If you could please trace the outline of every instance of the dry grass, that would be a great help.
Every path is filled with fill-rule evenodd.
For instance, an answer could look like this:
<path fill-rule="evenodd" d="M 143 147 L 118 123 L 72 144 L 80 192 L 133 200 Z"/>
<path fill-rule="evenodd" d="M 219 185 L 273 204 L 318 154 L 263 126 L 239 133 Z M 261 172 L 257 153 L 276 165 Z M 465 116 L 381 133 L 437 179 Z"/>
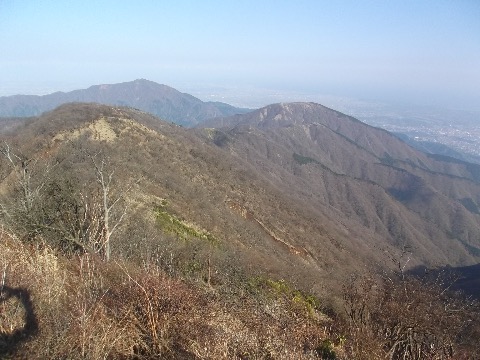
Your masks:
<path fill-rule="evenodd" d="M 425 287 L 417 280 L 403 283 L 379 284 L 371 279 L 349 286 L 346 298 L 349 322 L 335 321 L 318 311 L 317 301 L 289 287 L 286 282 L 260 278 L 250 279 L 243 287 L 229 293 L 228 289 L 217 289 L 201 282 L 194 283 L 171 277 L 155 266 L 141 267 L 130 262 L 104 262 L 100 258 L 87 254 L 67 257 L 46 246 L 27 245 L 3 230 L 0 235 L 1 296 L 0 301 L 0 354 L 8 358 L 51 359 L 325 359 L 379 359 L 404 357 L 410 359 L 424 358 L 422 354 L 432 359 L 469 358 L 479 347 L 470 340 L 478 336 L 478 328 L 468 328 L 472 314 L 463 308 L 461 302 L 438 296 L 437 287 Z M 415 330 L 414 336 L 403 351 L 399 344 L 404 344 L 404 336 L 410 336 L 410 328 Z M 418 349 L 418 356 L 413 356 L 410 349 Z"/>
<path fill-rule="evenodd" d="M 181 359 L 307 359 L 318 358 L 314 348 L 324 339 L 324 329 L 320 322 L 304 308 L 281 294 L 267 296 L 261 300 L 253 296 L 226 299 L 210 287 L 194 285 L 167 276 L 157 268 L 150 266 L 148 270 L 129 263 L 106 262 L 87 254 L 67 258 L 47 246 L 37 247 L 26 245 L 3 231 L 0 238 L 0 268 L 2 272 L 2 296 L 0 306 L 0 354 L 13 358 L 46 359 L 148 359 L 152 358 Z"/>
<path fill-rule="evenodd" d="M 436 297 L 436 287 L 424 288 L 419 281 L 391 285 L 376 283 L 371 280 L 350 284 L 346 297 L 349 322 L 330 318 L 320 312 L 317 300 L 293 289 L 285 282 L 262 278 L 255 278 L 245 281 L 242 288 L 216 288 L 200 281 L 194 282 L 172 277 L 152 264 L 142 267 L 127 261 L 104 262 L 100 258 L 88 254 L 66 257 L 46 245 L 40 246 L 27 245 L 5 231 L 0 231 L 0 355 L 9 358 L 48 359 L 314 359 L 370 359 L 399 358 L 402 352 L 398 345 L 411 326 L 415 326 L 415 338 L 407 350 L 416 347 L 427 354 L 425 344 L 436 343 L 427 355 L 432 359 L 467 358 L 479 347 L 468 339 L 478 337 L 479 328 L 466 328 L 473 313 L 464 311 L 460 302 Z M 446 344 L 453 345 L 453 356 L 441 349 Z M 447 309 L 462 310 L 462 318 Z M 423 358 L 413 356 L 407 359 Z"/>
<path fill-rule="evenodd" d="M 95 359 L 104 358 L 116 351 L 116 345 L 120 339 L 124 342 L 131 340 L 131 335 L 126 332 L 122 323 L 108 317 L 100 301 L 107 290 L 104 286 L 102 273 L 96 269 L 93 261 L 87 256 L 83 256 L 72 262 L 58 255 L 48 247 L 35 249 L 3 234 L 0 245 L 0 265 L 5 271 L 5 284 L 13 291 L 24 291 L 20 296 L 11 296 L 10 301 L 2 303 L 2 316 L 2 335 L 4 339 L 2 351 L 7 353 L 20 347 L 20 353 L 29 354 L 37 354 L 38 358 L 88 358 Z M 27 312 L 37 324 L 37 331 L 30 333 L 25 330 L 28 326 L 26 319 Z M 31 309 L 27 309 L 21 300 L 26 296 L 30 297 Z M 15 315 L 4 310 L 8 307 L 17 309 Z M 12 337 L 14 327 L 19 332 L 20 336 Z"/>

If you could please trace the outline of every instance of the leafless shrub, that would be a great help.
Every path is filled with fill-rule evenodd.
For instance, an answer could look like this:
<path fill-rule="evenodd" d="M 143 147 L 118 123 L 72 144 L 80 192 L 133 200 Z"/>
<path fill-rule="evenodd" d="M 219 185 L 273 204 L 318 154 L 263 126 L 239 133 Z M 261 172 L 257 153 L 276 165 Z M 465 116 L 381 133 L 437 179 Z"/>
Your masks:
<path fill-rule="evenodd" d="M 329 321 L 313 314 L 303 302 L 295 298 L 296 291 L 280 292 L 273 287 L 260 289 L 261 293 L 245 293 L 241 297 L 225 291 L 221 293 L 212 288 L 172 277 L 152 264 L 147 268 L 128 261 L 113 261 L 106 263 L 98 256 L 89 253 L 66 257 L 47 245 L 40 249 L 9 235 L 3 235 L 0 244 L 0 269 L 6 270 L 3 283 L 10 288 L 22 287 L 29 293 L 38 328 L 30 340 L 8 350 L 17 357 L 26 357 L 33 359 L 149 359 L 154 358 L 181 359 L 314 359 L 319 357 L 318 347 L 325 341 L 325 326 Z M 25 313 L 12 314 L 10 303 L 3 303 L 10 311 L 2 313 L 1 328 L 22 328 L 25 324 Z"/>
<path fill-rule="evenodd" d="M 357 359 L 460 359 L 465 354 L 477 353 L 480 349 L 474 339 L 476 330 L 472 325 L 478 315 L 478 304 L 448 292 L 442 281 L 428 282 L 400 273 L 386 275 L 380 278 L 370 277 L 355 279 L 344 287 L 344 297 L 348 324 L 344 331 L 349 338 L 350 353 Z"/>
<path fill-rule="evenodd" d="M 83 160 L 92 173 L 93 183 L 81 186 L 82 181 L 73 174 L 65 175 L 61 169 L 59 173 L 52 173 L 52 169 L 58 165 L 52 166 L 38 159 L 16 154 L 6 142 L 0 149 L 2 160 L 10 169 L 9 179 L 6 194 L 0 201 L 0 220 L 25 240 L 40 243 L 47 242 L 51 245 L 67 252 L 85 252 L 101 254 L 108 262 L 111 254 L 111 240 L 113 233 L 117 231 L 126 214 L 125 196 L 132 184 L 121 189 L 116 186 L 114 179 L 115 172 L 106 157 L 102 153 L 91 154 L 81 149 L 74 150 L 80 153 L 79 157 L 87 157 Z"/>

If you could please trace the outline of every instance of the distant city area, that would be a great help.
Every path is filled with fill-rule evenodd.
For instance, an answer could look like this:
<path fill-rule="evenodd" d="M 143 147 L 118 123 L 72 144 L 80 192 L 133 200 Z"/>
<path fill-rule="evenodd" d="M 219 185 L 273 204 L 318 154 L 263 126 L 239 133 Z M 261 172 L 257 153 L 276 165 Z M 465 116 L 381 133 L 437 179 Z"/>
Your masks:
<path fill-rule="evenodd" d="M 480 126 L 460 125 L 438 126 L 433 125 L 425 126 L 418 126 L 398 125 L 380 122 L 369 124 L 380 127 L 395 133 L 401 133 L 407 135 L 416 141 L 423 141 L 442 144 L 452 148 L 452 149 L 475 156 L 480 156 Z"/>
<path fill-rule="evenodd" d="M 411 140 L 423 144 L 429 144 L 430 148 L 436 144 L 445 146 L 455 151 L 465 155 L 464 160 L 480 162 L 480 112 L 475 112 L 459 110 L 447 110 L 417 107 L 397 106 L 379 106 L 375 108 L 370 109 L 346 108 L 340 110 L 353 116 L 365 122 L 370 125 L 382 128 L 393 133 L 406 135 Z M 445 153 L 445 155 L 450 155 L 456 157 L 453 153 Z"/>

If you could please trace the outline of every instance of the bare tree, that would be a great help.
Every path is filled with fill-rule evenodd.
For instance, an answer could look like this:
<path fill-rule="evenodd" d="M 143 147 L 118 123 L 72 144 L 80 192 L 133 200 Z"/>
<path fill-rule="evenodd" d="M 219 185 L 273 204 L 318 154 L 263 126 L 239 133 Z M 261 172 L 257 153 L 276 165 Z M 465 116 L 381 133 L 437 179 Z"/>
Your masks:
<path fill-rule="evenodd" d="M 111 236 L 119 226 L 126 214 L 127 207 L 125 206 L 119 210 L 119 203 L 124 197 L 123 191 L 116 195 L 112 195 L 112 182 L 115 170 L 107 171 L 107 163 L 104 156 L 99 160 L 97 160 L 96 155 L 87 154 L 94 166 L 96 174 L 96 180 L 100 187 L 100 197 L 99 210 L 101 233 L 102 238 L 100 243 L 106 261 L 110 261 L 111 249 Z M 129 187 L 124 191 L 127 191 L 131 188 Z"/>
<path fill-rule="evenodd" d="M 475 302 L 447 292 L 448 284 L 439 278 L 433 282 L 406 275 L 401 266 L 399 271 L 379 278 L 374 276 L 355 279 L 344 288 L 344 297 L 347 318 L 349 323 L 347 332 L 351 339 L 354 357 L 360 359 L 408 359 L 412 360 L 429 359 L 445 359 L 462 358 L 462 352 L 471 351 L 475 347 L 476 329 L 472 327 L 472 322 L 478 315 L 478 306 Z"/>
<path fill-rule="evenodd" d="M 124 219 L 127 209 L 125 205 L 124 196 L 131 186 L 124 187 L 124 192 L 114 185 L 115 170 L 110 170 L 110 163 L 102 153 L 91 154 L 85 150 L 81 150 L 92 167 L 94 181 L 84 185 L 82 190 L 77 179 L 66 176 L 63 171 L 59 171 L 54 174 L 50 173 L 50 166 L 41 166 L 35 158 L 28 158 L 20 156 L 14 153 L 6 142 L 0 149 L 0 153 L 11 168 L 10 175 L 14 191 L 9 201 L 0 201 L 0 214 L 6 223 L 29 240 L 38 239 L 44 240 L 67 251 L 78 250 L 94 253 L 101 253 L 106 261 L 110 261 L 111 253 L 111 240 L 112 236 Z"/>
<path fill-rule="evenodd" d="M 35 215 L 35 209 L 41 202 L 40 198 L 43 190 L 49 180 L 49 174 L 52 167 L 48 164 L 43 164 L 40 166 L 37 159 L 18 155 L 13 152 L 9 144 L 5 142 L 0 149 L 0 154 L 2 154 L 11 170 L 10 173 L 13 178 L 14 189 L 17 193 L 15 205 L 7 206 L 4 203 L 0 204 L 1 210 L 1 214 L 4 218 L 8 219 L 7 222 L 19 222 L 27 226 L 30 232 L 35 232 L 35 228 L 31 226 Z"/>

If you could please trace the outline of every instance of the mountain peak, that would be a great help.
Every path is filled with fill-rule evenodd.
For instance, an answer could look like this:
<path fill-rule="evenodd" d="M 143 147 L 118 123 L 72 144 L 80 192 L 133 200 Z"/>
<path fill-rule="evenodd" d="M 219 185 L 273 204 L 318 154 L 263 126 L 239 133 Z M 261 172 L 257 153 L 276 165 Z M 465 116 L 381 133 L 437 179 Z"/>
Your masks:
<path fill-rule="evenodd" d="M 244 125 L 253 126 L 261 128 L 268 128 L 289 127 L 299 125 L 325 124 L 330 121 L 335 122 L 339 117 L 348 118 L 357 122 L 359 121 L 317 103 L 311 102 L 287 102 L 272 104 L 246 114 L 237 116 L 233 118 L 221 119 L 217 121 L 210 122 L 210 124 L 222 123 L 232 125 Z"/>
<path fill-rule="evenodd" d="M 201 125 L 201 127 L 228 127 L 240 125 L 252 126 L 264 129 L 269 128 L 277 128 L 297 126 L 299 125 L 303 126 L 319 124 L 324 125 L 337 123 L 339 118 L 348 119 L 349 122 L 362 123 L 360 121 L 344 114 L 326 107 L 320 104 L 312 102 L 283 102 L 269 105 L 245 114 L 240 114 L 229 117 L 210 119 Z"/>
<path fill-rule="evenodd" d="M 65 93 L 59 92 L 42 96 L 16 96 L 0 97 L 0 117 L 16 117 L 37 116 L 46 111 L 51 110 L 60 105 L 73 102 L 96 103 L 117 106 L 126 106 L 136 108 L 152 114 L 166 120 L 187 126 L 192 126 L 206 119 L 222 116 L 228 116 L 239 113 L 244 113 L 250 110 L 236 108 L 227 104 L 204 102 L 194 96 L 183 93 L 171 87 L 144 79 L 137 79 L 133 81 L 114 84 L 107 84 L 95 85 L 88 88 Z"/>
<path fill-rule="evenodd" d="M 166 85 L 157 83 L 146 79 L 138 79 L 126 82 L 111 84 L 106 84 L 94 85 L 84 90 L 76 90 L 81 92 L 92 91 L 98 91 L 104 93 L 111 92 L 119 94 L 123 94 L 123 96 L 134 95 L 142 92 L 149 93 L 151 92 L 156 93 L 164 94 L 168 93 L 172 94 L 180 92 L 173 88 Z"/>

